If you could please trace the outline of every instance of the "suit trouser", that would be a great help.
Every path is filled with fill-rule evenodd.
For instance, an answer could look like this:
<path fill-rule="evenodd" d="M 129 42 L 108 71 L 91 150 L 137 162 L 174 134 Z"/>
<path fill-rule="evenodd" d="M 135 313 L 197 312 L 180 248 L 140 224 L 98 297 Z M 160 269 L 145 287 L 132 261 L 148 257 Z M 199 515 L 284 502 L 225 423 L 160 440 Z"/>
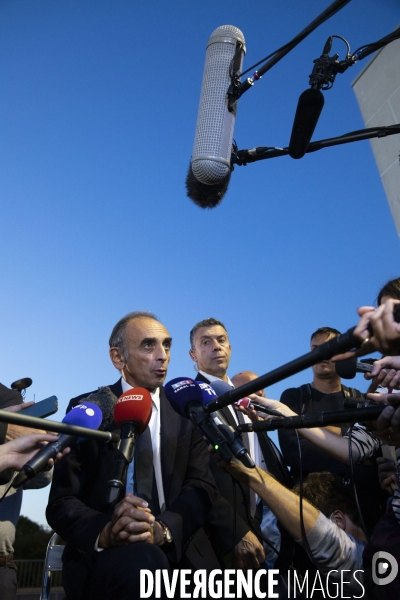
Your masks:
<path fill-rule="evenodd" d="M 0 596 L 1 600 L 14 600 L 17 590 L 17 583 L 16 570 L 10 567 L 6 566 L 0 566 Z"/>
<path fill-rule="evenodd" d="M 147 569 L 153 571 L 157 569 L 169 569 L 169 562 L 162 549 L 150 543 L 139 542 L 123 546 L 105 549 L 95 555 L 87 590 L 89 600 L 132 600 L 140 598 L 140 569 Z M 162 598 L 167 598 L 161 585 Z"/>

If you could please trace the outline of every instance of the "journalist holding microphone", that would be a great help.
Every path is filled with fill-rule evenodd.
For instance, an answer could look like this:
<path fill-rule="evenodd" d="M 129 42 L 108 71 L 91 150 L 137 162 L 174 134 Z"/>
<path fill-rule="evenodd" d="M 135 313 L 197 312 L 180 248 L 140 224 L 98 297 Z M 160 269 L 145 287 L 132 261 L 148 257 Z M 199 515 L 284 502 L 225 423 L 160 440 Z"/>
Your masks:
<path fill-rule="evenodd" d="M 26 482 L 24 487 L 15 488 L 10 484 L 15 480 L 16 471 L 20 471 L 28 461 L 38 454 L 46 444 L 57 441 L 57 437 L 48 434 L 44 431 L 35 430 L 25 427 L 10 425 L 5 422 L 0 422 L 0 498 L 7 492 L 0 505 L 0 587 L 2 600 L 14 600 L 17 590 L 16 566 L 13 559 L 16 524 L 18 520 L 21 508 L 23 489 L 37 489 L 49 485 L 52 475 L 51 467 L 54 463 L 53 458 L 47 465 L 47 470 Z M 24 403 L 20 392 L 0 384 L 0 409 L 9 412 L 14 413 L 22 411 L 34 402 Z M 62 453 L 58 453 L 55 458 L 61 458 Z M 64 455 L 68 452 L 70 448 L 65 448 Z"/>

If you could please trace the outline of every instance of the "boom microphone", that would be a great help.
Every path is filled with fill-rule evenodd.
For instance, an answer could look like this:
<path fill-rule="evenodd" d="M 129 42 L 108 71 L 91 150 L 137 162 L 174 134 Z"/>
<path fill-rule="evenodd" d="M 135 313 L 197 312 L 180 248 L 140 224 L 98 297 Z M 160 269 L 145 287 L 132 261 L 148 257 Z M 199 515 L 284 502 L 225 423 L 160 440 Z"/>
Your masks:
<path fill-rule="evenodd" d="M 201 208 L 212 208 L 218 205 L 222 199 L 227 189 L 231 173 L 231 158 L 233 134 L 236 112 L 236 102 L 230 111 L 228 107 L 227 92 L 235 77 L 237 82 L 242 66 L 245 49 L 245 40 L 242 32 L 236 27 L 229 25 L 224 25 L 214 30 L 208 41 L 193 151 L 188 175 L 186 181 L 187 195 Z"/>
<path fill-rule="evenodd" d="M 322 54 L 319 59 L 314 60 L 314 67 L 310 79 L 311 89 L 307 89 L 300 95 L 293 125 L 291 137 L 288 149 L 290 156 L 295 159 L 302 158 L 306 152 L 316 126 L 324 104 L 324 97 L 320 89 L 329 89 L 333 83 L 335 76 L 331 66 L 336 63 L 337 54 L 333 59 L 329 56 L 332 45 L 332 37 L 329 37 L 323 49 Z"/>
<path fill-rule="evenodd" d="M 25 464 L 20 472 L 13 481 L 13 487 L 16 488 L 23 484 L 27 479 L 31 479 L 39 473 L 47 468 L 49 459 L 55 458 L 57 454 L 76 441 L 76 436 L 67 434 L 61 434 L 56 442 L 49 443 L 43 448 L 31 459 Z M 82 402 L 70 410 L 65 416 L 62 422 L 91 429 L 98 429 L 102 421 L 102 411 L 97 405 L 89 402 Z"/>
<path fill-rule="evenodd" d="M 111 503 L 117 499 L 121 490 L 125 488 L 126 477 L 128 466 L 132 461 L 134 452 L 136 437 L 142 433 L 146 428 L 150 420 L 152 409 L 152 399 L 149 391 L 143 388 L 132 388 L 122 394 L 115 405 L 113 418 L 117 426 L 121 428 L 120 440 L 118 446 L 118 452 L 114 459 L 111 477 L 108 483 L 108 502 Z"/>
<path fill-rule="evenodd" d="M 288 149 L 290 156 L 295 159 L 300 159 L 305 155 L 324 105 L 324 96 L 320 90 L 311 88 L 306 90 L 300 95 L 297 107 Z"/>

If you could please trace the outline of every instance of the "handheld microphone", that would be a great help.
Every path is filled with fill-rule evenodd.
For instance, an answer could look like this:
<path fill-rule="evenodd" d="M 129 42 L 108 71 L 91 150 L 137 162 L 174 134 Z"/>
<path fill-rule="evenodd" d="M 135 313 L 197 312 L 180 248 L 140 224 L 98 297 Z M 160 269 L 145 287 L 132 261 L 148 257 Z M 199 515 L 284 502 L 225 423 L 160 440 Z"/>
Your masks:
<path fill-rule="evenodd" d="M 128 390 L 121 395 L 115 405 L 113 417 L 117 426 L 121 428 L 120 439 L 118 446 L 118 451 L 114 459 L 111 477 L 108 483 L 108 503 L 114 502 L 118 497 L 121 490 L 125 488 L 126 477 L 128 466 L 132 461 L 134 452 L 136 437 L 142 433 L 146 428 L 150 420 L 152 409 L 152 399 L 149 391 L 143 388 L 134 388 Z"/>
<path fill-rule="evenodd" d="M 234 404 L 240 407 L 247 408 L 250 406 L 253 407 L 256 411 L 271 415 L 274 416 L 279 417 L 283 416 L 279 412 L 273 409 L 264 406 L 254 402 L 249 398 L 243 398 Z"/>
<path fill-rule="evenodd" d="M 13 487 L 16 488 L 23 484 L 27 479 L 31 479 L 39 473 L 47 468 L 49 459 L 55 458 L 57 454 L 76 441 L 76 436 L 68 434 L 61 434 L 56 442 L 50 443 L 44 447 L 31 459 L 25 464 L 20 472 L 13 481 Z M 90 429 L 98 429 L 102 420 L 102 411 L 96 404 L 89 402 L 83 402 L 76 406 L 66 414 L 62 422 L 83 427 Z"/>
<path fill-rule="evenodd" d="M 172 380 L 165 385 L 165 390 L 166 396 L 172 407 L 180 415 L 191 420 L 201 430 L 203 434 L 226 463 L 229 463 L 233 456 L 225 437 L 213 421 L 212 417 L 203 409 L 203 392 L 199 385 L 192 379 L 185 377 L 180 377 Z M 213 390 L 210 390 L 212 396 L 215 397 Z"/>
<path fill-rule="evenodd" d="M 242 32 L 236 27 L 229 25 L 224 25 L 214 30 L 207 43 L 206 56 L 193 151 L 188 175 L 186 181 L 187 195 L 201 208 L 212 208 L 218 205 L 222 199 L 227 189 L 231 173 L 231 158 L 233 134 L 236 112 L 236 103 L 228 107 L 227 93 L 234 79 L 238 81 L 242 67 L 245 50 L 245 40 Z"/>
<path fill-rule="evenodd" d="M 355 377 L 357 373 L 362 373 L 371 372 L 373 368 L 372 364 L 362 361 L 357 361 L 357 356 L 352 358 L 347 359 L 335 362 L 335 367 L 337 375 L 341 378 L 347 379 L 351 379 Z"/>
<path fill-rule="evenodd" d="M 230 425 L 221 411 L 217 411 L 210 413 L 210 415 L 216 425 L 226 438 L 228 445 L 234 456 L 239 460 L 247 467 L 254 468 L 255 464 L 243 442 L 240 433 L 237 431 Z M 231 389 L 231 386 L 227 383 L 221 380 L 212 382 L 212 385 L 198 381 L 195 382 L 201 389 L 203 397 L 203 406 L 207 404 L 219 394 L 224 393 L 228 388 Z"/>

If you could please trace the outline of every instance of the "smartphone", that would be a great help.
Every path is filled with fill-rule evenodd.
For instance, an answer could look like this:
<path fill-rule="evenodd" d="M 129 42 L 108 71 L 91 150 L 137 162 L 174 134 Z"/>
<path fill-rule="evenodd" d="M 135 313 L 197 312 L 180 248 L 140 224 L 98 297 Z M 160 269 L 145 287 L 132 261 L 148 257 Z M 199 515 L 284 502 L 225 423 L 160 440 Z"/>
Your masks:
<path fill-rule="evenodd" d="M 37 417 L 41 418 L 45 418 L 57 412 L 58 408 L 58 400 L 56 396 L 52 396 L 21 410 L 19 414 L 27 416 Z"/>

